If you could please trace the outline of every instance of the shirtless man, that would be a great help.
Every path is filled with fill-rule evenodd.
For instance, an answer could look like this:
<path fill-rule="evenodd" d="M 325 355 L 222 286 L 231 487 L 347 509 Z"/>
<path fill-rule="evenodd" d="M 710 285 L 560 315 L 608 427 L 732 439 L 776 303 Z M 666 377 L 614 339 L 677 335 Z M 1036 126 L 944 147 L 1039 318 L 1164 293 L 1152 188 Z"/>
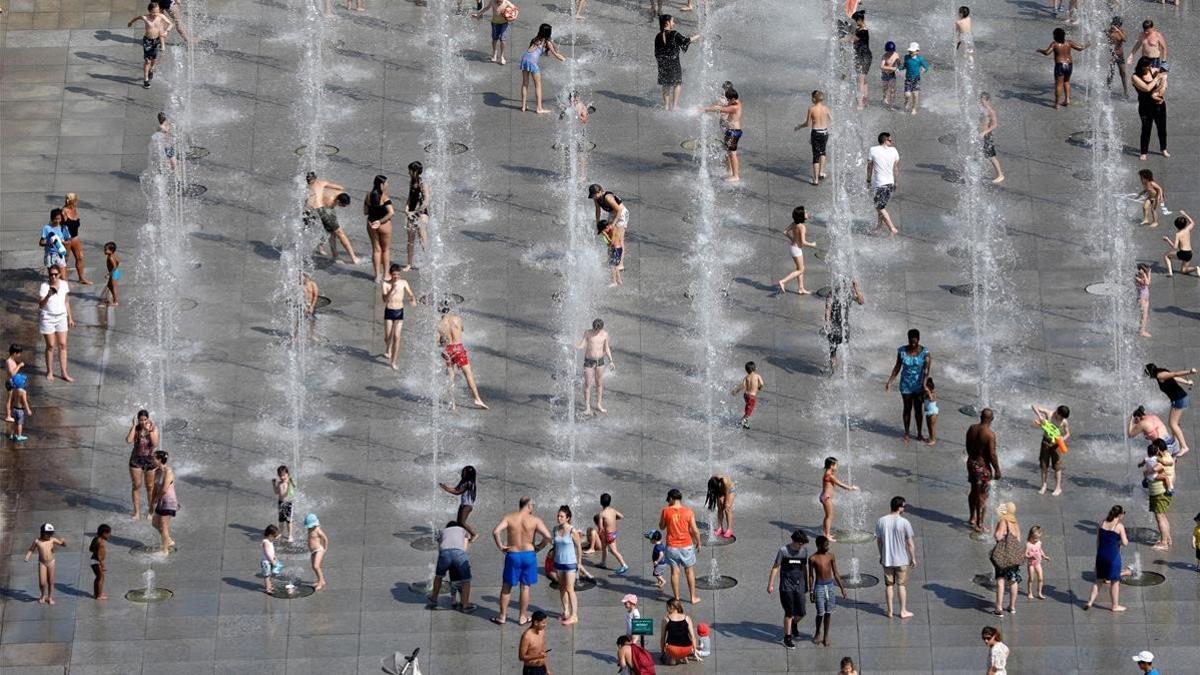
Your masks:
<path fill-rule="evenodd" d="M 55 575 L 55 565 L 54 550 L 56 546 L 66 547 L 68 542 L 54 536 L 55 528 L 51 523 L 46 523 L 41 526 L 39 536 L 31 545 L 23 558 L 27 563 L 35 552 L 38 556 L 39 572 L 38 574 L 40 595 L 37 603 L 54 605 L 53 595 Z"/>
<path fill-rule="evenodd" d="M 812 185 L 818 185 L 820 178 L 826 177 L 825 169 L 827 160 L 826 152 L 828 139 L 828 129 L 831 119 L 831 111 L 824 102 L 825 94 L 819 90 L 814 90 L 811 95 L 812 104 L 808 109 L 804 122 L 795 127 L 796 132 L 805 127 L 811 127 L 810 136 L 810 143 L 812 151 Z"/>
<path fill-rule="evenodd" d="M 523 665 L 522 671 L 523 675 L 552 675 L 547 659 L 548 650 L 545 645 L 545 635 L 548 616 L 540 610 L 534 612 L 529 627 L 522 633 L 519 643 L 518 655 Z"/>
<path fill-rule="evenodd" d="M 996 436 L 991 427 L 994 412 L 989 408 L 984 408 L 980 414 L 980 422 L 972 425 L 967 430 L 965 440 L 967 459 L 966 463 L 970 490 L 968 499 L 970 514 L 969 523 L 976 532 L 983 532 L 986 506 L 990 480 L 1002 478 L 998 460 L 996 446 Z"/>
<path fill-rule="evenodd" d="M 1001 165 L 998 159 L 992 134 L 998 126 L 998 116 L 991 102 L 990 94 L 983 91 L 980 95 L 981 118 L 980 127 L 980 134 L 982 141 L 982 148 L 984 156 L 990 161 L 996 173 L 996 177 L 991 181 L 997 184 L 1003 182 L 1005 178 Z"/>
<path fill-rule="evenodd" d="M 389 269 L 389 278 L 382 284 L 382 299 L 384 303 L 385 343 L 385 349 L 384 356 L 393 370 L 397 370 L 397 362 L 404 319 L 404 300 L 406 296 L 410 299 L 410 306 L 416 306 L 416 298 L 409 284 L 401 275 L 401 266 L 397 263 L 392 263 Z"/>
<path fill-rule="evenodd" d="M 552 540 L 552 536 L 542 519 L 533 514 L 534 504 L 531 497 L 521 496 L 518 511 L 507 513 L 493 530 L 493 539 L 497 547 L 505 556 L 501 593 L 499 599 L 499 615 L 490 619 L 494 624 L 503 625 L 507 620 L 507 613 L 513 586 L 519 585 L 519 607 L 518 624 L 522 626 L 530 622 L 527 615 L 530 588 L 537 583 L 538 566 L 536 553 Z M 501 533 L 505 533 L 505 540 L 501 540 Z"/>
<path fill-rule="evenodd" d="M 805 267 L 803 253 L 803 247 L 816 247 L 815 242 L 807 241 L 806 230 L 806 224 L 807 216 L 805 207 L 799 206 L 793 209 L 792 222 L 783 232 L 789 243 L 789 251 L 796 268 L 777 283 L 782 294 L 787 294 L 786 285 L 791 280 L 796 279 L 798 294 L 803 295 L 811 294 L 805 287 L 804 282 Z M 814 164 L 814 177 L 816 174 L 816 164 Z"/>
<path fill-rule="evenodd" d="M 449 380 L 451 409 L 455 409 L 454 394 L 455 367 L 460 369 L 464 375 L 475 406 L 486 411 L 489 407 L 484 404 L 479 394 L 465 347 L 461 342 L 464 331 L 462 317 L 452 313 L 448 303 L 443 302 L 438 310 L 442 315 L 436 327 L 437 345 L 443 349 L 443 358 L 446 364 Z"/>
<path fill-rule="evenodd" d="M 350 256 L 352 264 L 357 265 L 359 261 L 345 232 L 339 224 L 335 208 L 348 206 L 352 201 L 343 186 L 318 177 L 313 171 L 306 174 L 307 192 L 304 214 L 305 225 L 312 226 L 319 220 L 329 237 L 330 249 L 332 259 L 337 261 L 337 242 L 340 242 Z"/>
<path fill-rule="evenodd" d="M 699 107 L 701 112 L 717 112 L 725 117 L 725 126 L 723 142 L 727 152 L 727 166 L 729 173 L 725 180 L 732 183 L 740 181 L 740 161 L 737 153 L 740 140 L 743 134 L 742 125 L 742 105 L 738 92 L 731 87 L 727 87 L 724 92 L 725 103 Z"/>
<path fill-rule="evenodd" d="M 1168 49 L 1165 37 L 1155 26 L 1153 20 L 1147 19 L 1142 24 L 1143 32 L 1139 35 L 1126 59 L 1126 64 L 1132 64 L 1139 48 L 1142 52 L 1142 56 L 1151 59 L 1151 66 L 1167 72 L 1166 62 L 1168 57 Z"/>
<path fill-rule="evenodd" d="M 601 319 L 597 318 L 593 321 L 591 330 L 585 331 L 581 340 L 575 347 L 584 350 L 584 359 L 583 364 L 585 416 L 592 416 L 591 396 L 593 384 L 596 390 L 596 409 L 603 414 L 608 412 L 603 406 L 604 387 L 603 382 L 605 366 L 611 366 L 615 371 L 615 364 L 611 352 L 608 334 Z"/>
<path fill-rule="evenodd" d="M 154 75 L 153 68 L 159 56 L 160 50 L 165 50 L 165 38 L 174 25 L 172 21 L 161 11 L 160 6 L 157 2 L 150 2 L 147 7 L 147 14 L 135 17 L 128 22 L 127 27 L 132 27 L 136 22 L 141 21 L 145 23 L 145 30 L 142 39 L 142 44 L 144 60 L 143 69 L 143 88 L 150 88 L 150 83 Z"/>

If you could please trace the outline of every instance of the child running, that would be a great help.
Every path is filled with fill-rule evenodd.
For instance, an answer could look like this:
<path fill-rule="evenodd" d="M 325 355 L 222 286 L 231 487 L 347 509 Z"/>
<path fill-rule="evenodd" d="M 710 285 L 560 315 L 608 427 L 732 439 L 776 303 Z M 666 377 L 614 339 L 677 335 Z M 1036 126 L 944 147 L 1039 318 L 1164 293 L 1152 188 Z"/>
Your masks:
<path fill-rule="evenodd" d="M 1053 56 L 1054 62 L 1055 96 L 1053 108 L 1057 110 L 1060 106 L 1065 107 L 1070 105 L 1071 88 L 1070 83 L 1073 68 L 1072 51 L 1083 51 L 1088 45 L 1081 46 L 1073 41 L 1066 38 L 1065 30 L 1060 27 L 1054 29 L 1052 41 L 1046 48 L 1035 50 L 1044 55 Z"/>
<path fill-rule="evenodd" d="M 737 425 L 744 429 L 749 429 L 749 420 L 753 413 L 757 404 L 758 393 L 765 388 L 765 381 L 757 372 L 757 367 L 754 361 L 746 362 L 744 367 L 747 374 L 739 384 L 735 386 L 731 392 L 731 396 L 736 396 L 739 392 L 743 394 L 744 404 L 743 416 Z"/>
<path fill-rule="evenodd" d="M 807 240 L 806 211 L 804 206 L 798 206 L 792 212 L 792 222 L 783 232 L 789 243 L 789 252 L 795 266 L 794 270 L 777 282 L 782 295 L 787 293 L 786 284 L 794 279 L 796 280 L 798 294 L 807 295 L 811 293 L 805 288 L 804 279 L 805 267 L 803 247 L 816 247 L 816 243 Z M 817 163 L 814 161 L 814 185 L 817 174 L 816 169 Z"/>
<path fill-rule="evenodd" d="M 37 603 L 55 605 L 53 595 L 55 575 L 55 564 L 54 551 L 55 547 L 67 547 L 67 542 L 54 536 L 55 528 L 51 523 L 44 523 L 40 530 L 39 536 L 31 545 L 23 558 L 28 563 L 35 552 L 38 556 L 38 572 L 40 596 Z"/>
<path fill-rule="evenodd" d="M 1173 265 L 1171 258 L 1173 254 L 1181 263 L 1180 273 L 1184 275 L 1195 273 L 1200 277 L 1200 269 L 1192 265 L 1193 253 L 1191 243 L 1191 236 L 1194 225 L 1194 221 L 1186 212 L 1181 209 L 1180 214 L 1174 221 L 1177 232 L 1173 238 L 1164 236 L 1163 239 L 1171 249 L 1164 256 L 1167 277 L 1173 276 Z"/>
<path fill-rule="evenodd" d="M 1028 598 L 1032 600 L 1035 596 L 1034 587 L 1036 583 L 1037 590 L 1036 595 L 1037 599 L 1046 599 L 1043 593 L 1044 577 L 1042 562 L 1050 560 L 1050 557 L 1045 554 L 1042 547 L 1042 527 L 1035 525 L 1028 531 L 1025 553 L 1027 564 L 1028 588 Z"/>

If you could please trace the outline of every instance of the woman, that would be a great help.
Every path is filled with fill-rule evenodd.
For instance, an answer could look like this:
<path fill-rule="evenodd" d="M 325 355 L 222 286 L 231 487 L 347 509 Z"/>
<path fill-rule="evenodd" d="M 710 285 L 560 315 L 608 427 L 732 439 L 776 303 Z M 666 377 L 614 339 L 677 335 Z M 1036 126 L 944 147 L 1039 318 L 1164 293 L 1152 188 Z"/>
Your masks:
<path fill-rule="evenodd" d="M 682 69 L 680 59 L 681 52 L 686 51 L 692 42 L 701 40 L 700 33 L 689 37 L 675 31 L 675 21 L 670 14 L 663 14 L 659 17 L 660 31 L 656 36 L 654 43 L 654 53 L 658 68 L 658 84 L 660 85 L 664 109 L 670 111 L 677 110 L 682 87 Z"/>
<path fill-rule="evenodd" d="M 429 186 L 422 180 L 423 166 L 421 162 L 415 161 L 408 165 L 410 183 L 406 207 L 407 259 L 403 271 L 411 271 L 413 264 L 415 240 L 419 234 L 422 251 L 426 253 L 428 245 L 426 228 L 429 218 L 428 206 L 430 202 Z"/>
<path fill-rule="evenodd" d="M 364 200 L 364 214 L 367 218 L 368 232 L 372 247 L 372 264 L 375 281 L 378 285 L 383 282 L 386 273 L 390 266 L 390 247 L 392 235 L 392 220 L 395 210 L 387 191 L 388 187 L 387 177 L 383 175 L 375 175 L 373 187 Z"/>
<path fill-rule="evenodd" d="M 124 441 L 133 445 L 128 465 L 131 482 L 133 510 L 133 520 L 140 518 L 140 490 L 144 484 L 147 495 L 147 514 L 153 512 L 152 488 L 155 479 L 156 467 L 153 456 L 159 445 L 160 436 L 158 428 L 150 418 L 148 410 L 139 410 Z"/>
<path fill-rule="evenodd" d="M 550 113 L 542 105 L 542 86 L 539 61 L 542 55 L 548 52 L 562 63 L 566 59 L 557 49 L 551 39 L 552 31 L 551 25 L 544 23 L 540 25 L 538 33 L 530 43 L 520 62 L 520 68 L 522 76 L 521 91 L 521 112 L 527 112 L 527 104 L 528 84 L 531 77 L 535 88 L 536 114 L 542 114 Z"/>
<path fill-rule="evenodd" d="M 1190 398 L 1187 392 L 1182 385 L 1191 387 L 1193 382 L 1184 377 L 1198 372 L 1195 368 L 1182 371 L 1169 371 L 1152 363 L 1147 363 L 1144 370 L 1147 376 L 1155 379 L 1160 389 L 1168 398 L 1170 402 L 1170 410 L 1168 418 L 1168 425 L 1179 446 L 1178 458 L 1189 451 L 1188 445 L 1180 424 L 1183 411 L 1189 406 Z"/>
<path fill-rule="evenodd" d="M 996 578 L 996 604 L 992 614 L 1003 616 L 1002 608 L 1006 584 L 1012 585 L 1008 612 L 1015 614 L 1017 598 L 1019 594 L 1019 586 L 1022 580 L 1021 565 L 1024 561 L 1025 546 L 1021 539 L 1021 531 L 1015 514 L 1016 508 L 1012 501 L 999 505 L 997 511 L 999 518 L 994 533 L 996 544 L 991 556 Z"/>
<path fill-rule="evenodd" d="M 175 493 L 175 485 L 173 469 L 167 465 L 169 457 L 167 451 L 159 450 L 154 452 L 153 457 L 155 471 L 154 488 L 151 494 L 150 502 L 153 506 L 153 527 L 159 531 L 162 544 L 161 552 L 169 555 L 171 547 L 175 545 L 170 533 L 170 521 L 177 513 L 179 506 Z"/>
<path fill-rule="evenodd" d="M 836 475 L 838 460 L 834 457 L 827 457 L 824 462 L 824 473 L 822 479 L 822 487 L 819 499 L 824 511 L 824 518 L 822 528 L 822 534 L 832 542 L 838 541 L 831 535 L 831 528 L 833 517 L 833 502 L 834 488 L 839 487 L 846 490 L 853 491 L 859 490 L 858 486 L 850 485 L 839 480 Z"/>
<path fill-rule="evenodd" d="M 684 613 L 682 601 L 677 598 L 673 598 L 667 601 L 667 612 L 663 622 L 663 627 L 660 640 L 660 648 L 662 655 L 662 662 L 666 665 L 679 665 L 685 663 L 690 656 L 695 653 L 697 644 L 695 629 L 692 619 Z"/>
<path fill-rule="evenodd" d="M 1167 147 L 1166 114 L 1166 105 L 1163 96 L 1165 89 L 1166 73 L 1152 66 L 1153 59 L 1143 57 L 1138 60 L 1131 81 L 1137 93 L 1138 101 L 1138 112 L 1141 123 L 1139 160 L 1147 161 L 1152 126 L 1156 126 L 1161 152 L 1164 157 L 1170 157 Z"/>
<path fill-rule="evenodd" d="M 93 285 L 92 281 L 86 279 L 84 272 L 84 263 L 83 242 L 79 235 L 80 221 L 77 208 L 78 204 L 78 196 L 74 193 L 66 193 L 64 200 L 64 204 L 62 208 L 62 222 L 71 237 L 64 242 L 68 250 L 74 258 L 78 278 L 80 283 L 84 285 Z"/>
<path fill-rule="evenodd" d="M 894 368 L 885 385 L 885 391 L 890 391 L 891 386 L 899 374 L 900 380 L 899 387 L 903 402 L 904 442 L 909 442 L 910 417 L 915 417 L 917 434 L 916 438 L 919 442 L 925 440 L 922 431 L 923 420 L 922 409 L 924 384 L 930 375 L 932 363 L 932 357 L 927 349 L 920 344 L 920 332 L 916 329 L 910 329 L 907 334 L 908 344 L 898 348 Z"/>
<path fill-rule="evenodd" d="M 471 464 L 463 467 L 460 473 L 460 479 L 457 485 L 452 487 L 445 483 L 439 483 L 439 487 L 448 493 L 459 496 L 460 500 L 455 521 L 467 531 L 472 542 L 479 536 L 466 522 L 474 507 L 477 493 L 476 482 L 476 470 Z"/>
<path fill-rule="evenodd" d="M 1002 642 L 1002 634 L 998 628 L 987 626 L 982 629 L 981 637 L 988 649 L 987 664 L 987 675 L 1007 675 L 1006 664 L 1010 651 L 1007 645 Z"/>
<path fill-rule="evenodd" d="M 53 357 L 57 349 L 61 378 L 69 383 L 74 381 L 67 370 L 68 346 L 68 328 L 75 326 L 69 298 L 69 285 L 65 278 L 65 267 L 48 267 L 48 281 L 41 284 L 39 288 L 39 331 L 44 338 L 46 348 L 45 359 L 47 380 L 54 380 L 52 369 Z"/>
<path fill-rule="evenodd" d="M 1120 548 L 1128 544 L 1126 532 L 1123 524 L 1124 510 L 1121 505 L 1114 505 L 1099 528 L 1097 535 L 1097 551 L 1095 559 L 1095 576 L 1089 598 L 1083 609 L 1087 610 L 1092 607 L 1097 597 L 1101 583 L 1108 585 L 1111 601 L 1111 611 L 1122 612 L 1128 608 L 1119 605 L 1119 596 L 1120 580 L 1123 575 Z"/>
<path fill-rule="evenodd" d="M 581 533 L 571 525 L 572 515 L 570 507 L 562 504 L 557 513 L 557 524 L 552 532 L 553 544 L 554 567 L 563 611 L 560 621 L 563 625 L 571 625 L 577 623 L 579 610 L 575 586 L 577 574 L 589 576 L 583 568 Z"/>
<path fill-rule="evenodd" d="M 715 475 L 710 477 L 707 484 L 706 509 L 710 511 L 716 511 L 715 528 L 712 532 L 715 537 L 730 538 L 734 537 L 732 509 L 735 498 L 734 482 L 730 476 L 724 475 Z"/>
<path fill-rule="evenodd" d="M 846 40 L 854 45 L 854 70 L 857 75 L 859 95 L 858 100 L 858 110 L 864 110 L 868 95 L 867 75 L 873 58 L 869 43 L 869 31 L 866 27 L 865 18 L 865 10 L 857 10 L 851 18 L 856 24 L 856 29 L 852 35 L 847 36 Z"/>
<path fill-rule="evenodd" d="M 1132 413 L 1127 430 L 1127 437 L 1132 438 L 1140 434 L 1149 442 L 1161 439 L 1166 445 L 1169 453 L 1176 457 L 1180 455 L 1175 437 L 1170 432 L 1166 424 L 1156 415 L 1146 412 L 1144 406 L 1140 406 Z"/>

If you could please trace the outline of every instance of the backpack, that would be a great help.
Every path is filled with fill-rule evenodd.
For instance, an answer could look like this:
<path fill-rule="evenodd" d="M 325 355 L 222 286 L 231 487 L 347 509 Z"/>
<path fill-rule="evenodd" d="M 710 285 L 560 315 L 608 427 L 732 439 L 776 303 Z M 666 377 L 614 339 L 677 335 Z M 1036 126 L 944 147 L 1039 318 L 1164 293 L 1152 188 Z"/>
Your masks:
<path fill-rule="evenodd" d="M 650 653 L 643 647 L 632 642 L 630 645 L 632 651 L 633 663 L 633 672 L 637 675 L 656 675 L 656 668 L 654 660 Z"/>

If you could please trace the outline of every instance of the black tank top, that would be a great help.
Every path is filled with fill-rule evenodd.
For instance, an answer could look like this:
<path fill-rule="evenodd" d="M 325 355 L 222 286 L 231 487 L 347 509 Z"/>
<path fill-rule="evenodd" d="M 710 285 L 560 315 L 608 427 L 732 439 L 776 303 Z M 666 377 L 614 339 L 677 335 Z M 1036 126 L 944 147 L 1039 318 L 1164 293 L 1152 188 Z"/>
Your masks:
<path fill-rule="evenodd" d="M 423 195 L 423 182 L 419 179 L 414 182 L 410 182 L 407 204 L 407 210 L 411 211 L 415 211 L 417 206 L 421 203 Z"/>
<path fill-rule="evenodd" d="M 622 204 L 622 200 L 611 191 L 606 191 L 602 196 L 599 203 L 602 210 L 611 213 L 614 209 L 609 204 L 608 197 L 612 197 L 616 204 Z"/>
<path fill-rule="evenodd" d="M 1174 378 L 1169 378 L 1165 380 L 1157 382 L 1160 391 L 1168 397 L 1172 401 L 1177 401 L 1187 396 L 1187 392 L 1182 387 Z"/>
<path fill-rule="evenodd" d="M 686 620 L 672 621 L 668 620 L 665 627 L 666 640 L 667 644 L 675 646 L 692 646 L 692 641 Z"/>
<path fill-rule="evenodd" d="M 70 219 L 63 217 L 63 224 L 67 229 L 72 239 L 78 236 L 80 225 L 80 219 Z"/>

